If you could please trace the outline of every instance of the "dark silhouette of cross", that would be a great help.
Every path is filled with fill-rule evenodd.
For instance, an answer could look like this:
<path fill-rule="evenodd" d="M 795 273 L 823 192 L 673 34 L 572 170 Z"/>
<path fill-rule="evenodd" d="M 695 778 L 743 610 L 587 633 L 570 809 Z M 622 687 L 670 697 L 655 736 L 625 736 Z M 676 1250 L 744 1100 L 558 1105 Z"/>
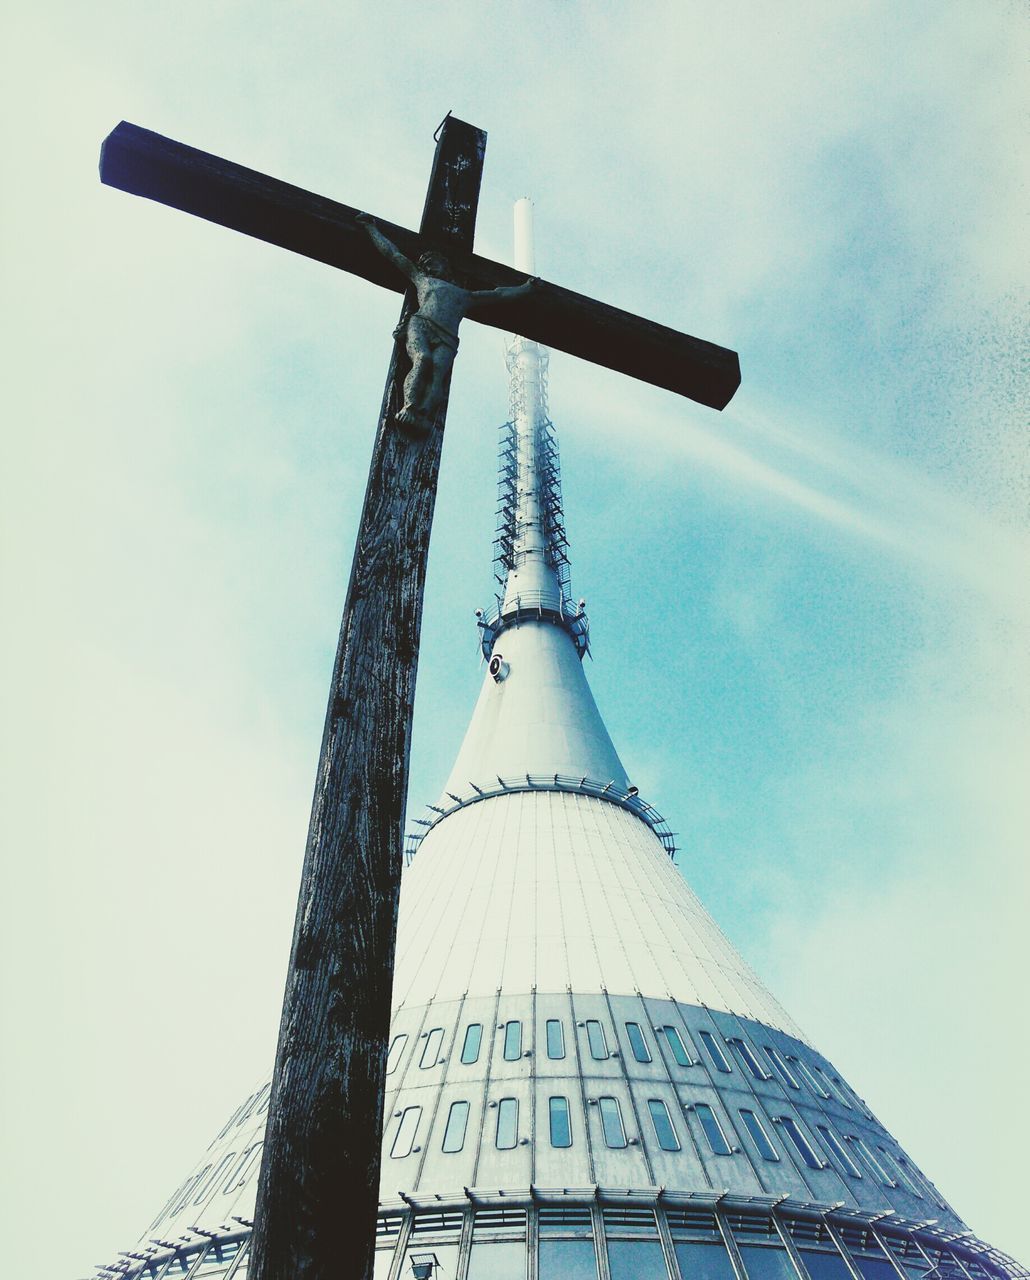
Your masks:
<path fill-rule="evenodd" d="M 427 420 L 403 411 L 402 388 L 412 364 L 402 337 L 419 306 L 414 287 L 396 263 L 435 253 L 479 300 L 472 318 L 645 380 L 721 410 L 740 384 L 737 354 L 545 282 L 526 288 L 516 271 L 472 253 L 486 134 L 449 114 L 441 127 L 419 233 L 374 219 L 399 259 L 380 252 L 361 212 L 123 122 L 105 139 L 100 156 L 102 182 L 172 206 L 343 269 L 405 295 L 387 380 L 344 610 L 320 754 L 275 1066 L 248 1274 L 251 1280 L 315 1280 L 372 1274 L 385 1074 L 412 712 L 424 583 L 449 383 L 449 369 Z"/>

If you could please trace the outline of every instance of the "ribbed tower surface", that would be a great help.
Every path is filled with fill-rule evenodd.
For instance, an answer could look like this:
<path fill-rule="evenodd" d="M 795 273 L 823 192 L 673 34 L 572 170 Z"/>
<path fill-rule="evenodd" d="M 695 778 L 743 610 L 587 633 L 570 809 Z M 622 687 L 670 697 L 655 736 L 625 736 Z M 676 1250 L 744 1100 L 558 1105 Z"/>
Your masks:
<path fill-rule="evenodd" d="M 546 357 L 534 344 L 515 338 L 509 352 L 513 420 L 502 430 L 498 559 L 503 589 L 481 627 L 488 668 L 468 732 L 439 802 L 429 809 L 402 884 L 383 1143 L 376 1280 L 422 1275 L 457 1280 L 968 1280 L 1019 1274 L 1016 1264 L 978 1240 L 832 1064 L 817 1051 L 712 920 L 673 863 L 670 834 L 660 816 L 632 787 L 589 690 L 582 662 L 589 635 L 584 605 L 571 601 L 556 446 L 546 404 Z M 265 1081 L 235 1113 L 129 1255 L 107 1273 L 132 1277 L 244 1277 L 269 1086 Z M 516 209 L 516 267 L 532 272 L 528 201 Z M 341 1204 L 340 1280 L 349 1277 L 347 1205 Z"/>

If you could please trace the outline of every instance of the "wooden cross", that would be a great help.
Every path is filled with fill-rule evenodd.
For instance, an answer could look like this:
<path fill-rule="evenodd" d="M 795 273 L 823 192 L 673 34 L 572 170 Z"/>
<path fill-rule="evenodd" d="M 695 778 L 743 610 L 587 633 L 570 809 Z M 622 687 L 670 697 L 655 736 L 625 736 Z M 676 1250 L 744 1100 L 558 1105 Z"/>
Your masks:
<path fill-rule="evenodd" d="M 385 1074 L 412 712 L 428 545 L 435 500 L 448 386 L 428 432 L 405 432 L 396 423 L 409 358 L 398 340 L 389 367 L 334 666 L 317 775 L 275 1066 L 248 1274 L 252 1280 L 324 1280 L 344 1274 L 371 1278 L 378 1191 Z M 361 212 L 123 122 L 102 144 L 101 180 L 343 269 L 404 294 L 399 333 L 415 311 L 414 292 L 397 267 L 374 246 Z M 736 353 L 540 281 L 531 291 L 478 307 L 473 318 L 663 387 L 720 410 L 741 381 Z M 511 290 L 524 279 L 510 268 L 472 254 L 486 134 L 449 115 L 440 130 L 419 233 L 376 219 L 378 229 L 412 263 L 426 248 L 442 252 L 470 290 Z"/>

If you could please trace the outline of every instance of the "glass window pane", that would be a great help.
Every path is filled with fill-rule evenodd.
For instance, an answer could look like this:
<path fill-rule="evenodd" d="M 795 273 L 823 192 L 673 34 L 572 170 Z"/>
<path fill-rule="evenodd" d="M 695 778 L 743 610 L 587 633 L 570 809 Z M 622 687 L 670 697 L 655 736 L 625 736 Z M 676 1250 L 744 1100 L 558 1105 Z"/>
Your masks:
<path fill-rule="evenodd" d="M 786 1085 L 795 1090 L 799 1090 L 800 1086 L 785 1062 L 776 1050 L 765 1045 L 765 1053 L 774 1069 Z"/>
<path fill-rule="evenodd" d="M 662 1029 L 675 1061 L 682 1066 L 691 1066 L 691 1061 L 679 1032 L 674 1026 L 666 1025 Z"/>
<path fill-rule="evenodd" d="M 378 1249 L 375 1254 L 373 1269 L 373 1280 L 387 1280 L 390 1269 L 393 1259 L 393 1250 L 392 1249 Z"/>
<path fill-rule="evenodd" d="M 549 1102 L 549 1117 L 550 1139 L 551 1146 L 557 1148 L 569 1148 L 572 1144 L 571 1129 L 568 1098 L 564 1097 L 550 1097 Z"/>
<path fill-rule="evenodd" d="M 731 1071 L 731 1067 L 719 1044 L 711 1033 L 706 1030 L 700 1030 L 698 1034 L 714 1066 L 718 1071 L 727 1073 Z"/>
<path fill-rule="evenodd" d="M 386 1074 L 389 1075 L 396 1070 L 408 1038 L 407 1034 L 399 1034 L 393 1038 L 389 1050 L 386 1070 Z"/>
<path fill-rule="evenodd" d="M 725 1248 L 722 1244 L 702 1243 L 675 1241 L 674 1248 L 683 1280 L 736 1280 L 735 1273 Z"/>
<path fill-rule="evenodd" d="M 466 1280 L 525 1280 L 527 1272 L 527 1247 L 525 1241 L 513 1242 L 473 1242 Z"/>
<path fill-rule="evenodd" d="M 661 1244 L 655 1241 L 633 1240 L 608 1240 L 607 1248 L 611 1280 L 667 1280 L 668 1272 Z"/>
<path fill-rule="evenodd" d="M 897 1183 L 903 1188 L 908 1190 L 918 1198 L 924 1198 L 907 1170 L 897 1158 L 888 1150 L 882 1146 L 879 1146 L 880 1163 L 889 1169 L 893 1174 Z"/>
<path fill-rule="evenodd" d="M 810 1168 L 819 1170 L 822 1166 L 822 1162 L 795 1120 L 790 1117 L 784 1116 L 780 1117 L 781 1125 L 805 1163 Z"/>
<path fill-rule="evenodd" d="M 443 1036 L 443 1028 L 434 1028 L 429 1033 L 426 1039 L 420 1059 L 420 1068 L 425 1069 L 438 1065 L 440 1048 Z"/>
<path fill-rule="evenodd" d="M 650 1099 L 648 1105 L 652 1123 L 660 1146 L 663 1150 L 675 1151 L 680 1149 L 680 1144 L 667 1107 L 663 1100 Z"/>
<path fill-rule="evenodd" d="M 733 1050 L 753 1077 L 759 1080 L 767 1079 L 768 1075 L 749 1045 L 743 1040 L 735 1038 L 729 1042 Z"/>
<path fill-rule="evenodd" d="M 636 1061 L 645 1063 L 650 1062 L 652 1058 L 645 1039 L 639 1024 L 632 1022 L 625 1024 L 632 1052 Z"/>
<path fill-rule="evenodd" d="M 504 1059 L 511 1061 L 521 1057 L 522 1047 L 522 1025 L 520 1021 L 510 1021 L 506 1023 L 505 1029 L 503 1055 Z"/>
<path fill-rule="evenodd" d="M 626 1147 L 627 1142 L 618 1101 L 612 1097 L 600 1097 L 598 1101 L 605 1143 L 608 1147 L 617 1148 Z"/>
<path fill-rule="evenodd" d="M 730 1147 L 727 1141 L 718 1118 L 710 1107 L 706 1104 L 695 1104 L 694 1109 L 714 1154 L 723 1155 L 730 1155 Z"/>
<path fill-rule="evenodd" d="M 563 1239 L 540 1239 L 538 1280 L 597 1280 L 597 1265 L 593 1240 Z"/>
<path fill-rule="evenodd" d="M 897 1280 L 897 1275 L 891 1263 L 884 1258 L 864 1256 L 853 1251 L 852 1255 L 855 1263 L 865 1280 Z"/>
<path fill-rule="evenodd" d="M 743 1109 L 738 1112 L 759 1153 L 764 1159 L 776 1161 L 780 1158 L 757 1115 L 749 1110 Z"/>
<path fill-rule="evenodd" d="M 749 1280 L 797 1280 L 797 1274 L 790 1260 L 789 1256 L 783 1248 L 741 1245 L 740 1250 Z"/>
<path fill-rule="evenodd" d="M 840 1089 L 836 1087 L 828 1075 L 817 1065 L 813 1063 L 813 1068 L 830 1093 L 844 1106 L 849 1110 L 853 1109 L 850 1101 Z"/>
<path fill-rule="evenodd" d="M 422 1111 L 421 1106 L 407 1107 L 400 1118 L 394 1140 L 391 1149 L 391 1158 L 401 1158 L 407 1156 L 412 1151 Z"/>
<path fill-rule="evenodd" d="M 236 1152 L 231 1152 L 218 1163 L 210 1174 L 201 1184 L 194 1200 L 194 1204 L 199 1204 L 205 1199 L 229 1164 L 236 1156 Z"/>
<path fill-rule="evenodd" d="M 863 1173 L 844 1145 L 828 1127 L 820 1124 L 816 1126 L 818 1131 L 831 1151 L 838 1159 L 845 1171 L 855 1177 L 861 1178 Z"/>
<path fill-rule="evenodd" d="M 851 1135 L 849 1139 L 855 1148 L 864 1158 L 875 1176 L 881 1184 L 890 1187 L 895 1186 L 894 1182 L 866 1144 L 859 1137 Z"/>
<path fill-rule="evenodd" d="M 608 1049 L 603 1029 L 599 1021 L 595 1020 L 587 1020 L 586 1026 L 591 1057 L 597 1060 L 603 1060 L 608 1058 Z"/>
<path fill-rule="evenodd" d="M 245 1154 L 245 1159 L 236 1174 L 235 1179 L 230 1179 L 225 1188 L 226 1193 L 233 1191 L 245 1185 L 248 1179 L 257 1171 L 263 1140 L 250 1147 Z"/>
<path fill-rule="evenodd" d="M 839 1254 L 813 1250 L 801 1249 L 799 1252 L 812 1280 L 849 1280 L 850 1273 L 843 1259 Z"/>
<path fill-rule="evenodd" d="M 496 1145 L 498 1149 L 510 1149 L 515 1147 L 517 1142 L 518 1116 L 518 1101 L 512 1097 L 499 1100 L 498 1109 L 496 1135 Z"/>
<path fill-rule="evenodd" d="M 548 1059 L 562 1059 L 566 1056 L 562 1022 L 556 1019 L 551 1019 L 546 1021 L 546 1050 Z"/>
<path fill-rule="evenodd" d="M 816 1079 L 812 1071 L 805 1062 L 798 1058 L 794 1059 L 795 1068 L 816 1095 L 828 1099 L 831 1095 Z"/>
<path fill-rule="evenodd" d="M 457 1101 L 451 1104 L 441 1150 L 447 1153 L 459 1152 L 463 1146 L 469 1112 L 469 1103 L 465 1101 Z"/>
<path fill-rule="evenodd" d="M 482 1036 L 482 1024 L 472 1023 L 467 1026 L 460 1060 L 462 1064 L 472 1064 L 478 1060 Z"/>

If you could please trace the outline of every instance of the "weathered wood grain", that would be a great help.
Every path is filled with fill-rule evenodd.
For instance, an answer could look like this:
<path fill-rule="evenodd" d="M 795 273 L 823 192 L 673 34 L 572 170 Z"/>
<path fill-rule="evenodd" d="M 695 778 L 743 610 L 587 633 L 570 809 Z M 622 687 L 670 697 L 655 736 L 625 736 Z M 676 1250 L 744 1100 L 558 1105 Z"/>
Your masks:
<path fill-rule="evenodd" d="M 436 496 L 446 401 L 427 440 L 413 441 L 394 424 L 408 363 L 402 344 L 394 344 L 341 627 L 320 756 L 286 989 L 259 1186 L 250 1268 L 250 1280 L 371 1280 L 378 1192 L 385 1074 L 411 725 L 428 545 Z M 420 234 L 446 247 L 471 246 L 486 134 L 451 117 L 441 132 Z M 412 311 L 412 299 L 406 296 L 401 319 Z"/>
<path fill-rule="evenodd" d="M 107 184 L 180 209 L 358 275 L 381 286 L 403 292 L 407 282 L 373 247 L 356 220 L 358 210 L 190 147 L 123 121 L 106 139 L 101 150 L 101 179 Z M 544 281 L 537 293 L 501 309 L 476 311 L 471 318 L 665 388 L 717 409 L 724 409 L 741 381 L 737 353 Z M 509 267 L 472 254 L 472 245 L 451 245 L 454 260 L 467 287 L 479 289 L 519 283 L 523 277 Z M 381 230 L 410 258 L 416 258 L 425 241 L 436 239 L 424 227 L 420 234 L 377 218 Z"/>

